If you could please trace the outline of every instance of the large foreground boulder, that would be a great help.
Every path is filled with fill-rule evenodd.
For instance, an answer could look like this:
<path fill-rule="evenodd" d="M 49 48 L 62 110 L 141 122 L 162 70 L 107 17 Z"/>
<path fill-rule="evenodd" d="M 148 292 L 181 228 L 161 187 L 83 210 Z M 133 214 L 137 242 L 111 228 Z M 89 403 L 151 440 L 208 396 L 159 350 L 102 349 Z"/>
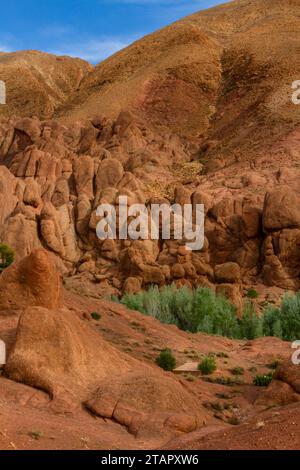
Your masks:
<path fill-rule="evenodd" d="M 119 353 L 105 342 L 99 334 L 95 332 L 83 321 L 69 311 L 65 309 L 55 311 L 40 307 L 30 307 L 20 316 L 15 346 L 9 358 L 6 368 L 6 373 L 12 379 L 43 390 L 50 394 L 53 398 L 62 394 L 71 393 L 79 399 L 84 398 L 88 395 L 88 391 L 96 387 L 100 380 L 111 374 L 118 375 L 121 371 L 126 372 L 133 368 L 133 364 L 120 357 Z"/>
<path fill-rule="evenodd" d="M 93 398 L 86 403 L 86 407 L 92 412 L 100 417 L 113 419 L 128 428 L 129 432 L 143 438 L 153 435 L 153 431 L 168 433 L 171 429 L 181 432 L 191 432 L 206 424 L 205 412 L 195 408 L 197 399 L 170 376 L 152 371 L 146 367 L 144 371 L 138 370 L 130 374 L 112 377 L 103 383 L 96 392 Z"/>
<path fill-rule="evenodd" d="M 46 391 L 52 398 L 52 409 L 60 412 L 71 411 L 82 403 L 93 413 L 101 417 L 113 420 L 130 428 L 132 433 L 141 436 L 157 433 L 169 436 L 175 433 L 192 431 L 206 422 L 206 412 L 202 410 L 197 397 L 185 388 L 174 377 L 155 366 L 151 367 L 119 351 L 106 342 L 96 330 L 75 314 L 65 309 L 55 311 L 40 307 L 30 307 L 21 315 L 18 327 L 16 341 L 5 368 L 6 375 L 12 380 Z"/>
<path fill-rule="evenodd" d="M 63 303 L 62 287 L 60 277 L 57 271 L 51 254 L 43 249 L 36 249 L 27 257 L 6 269 L 0 278 L 0 315 L 9 315 L 18 314 L 24 309 L 31 306 L 37 306 L 46 307 L 50 309 L 62 307 Z"/>

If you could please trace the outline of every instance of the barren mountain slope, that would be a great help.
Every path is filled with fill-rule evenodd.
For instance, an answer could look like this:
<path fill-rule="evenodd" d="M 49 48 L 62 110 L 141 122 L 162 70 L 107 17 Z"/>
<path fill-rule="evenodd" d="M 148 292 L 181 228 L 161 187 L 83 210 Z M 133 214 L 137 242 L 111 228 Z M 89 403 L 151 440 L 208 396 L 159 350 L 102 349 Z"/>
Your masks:
<path fill-rule="evenodd" d="M 14 115 L 27 117 L 38 116 L 42 119 L 46 119 L 51 117 L 55 109 L 62 105 L 79 86 L 82 79 L 92 68 L 90 64 L 80 59 L 74 59 L 67 57 L 60 57 L 36 51 L 21 51 L 13 53 L 0 53 L 0 79 L 5 82 L 6 86 L 7 104 L 0 106 L 0 118 Z"/>
<path fill-rule="evenodd" d="M 60 109 L 60 115 L 69 120 L 87 117 L 96 112 L 115 117 L 121 109 L 128 108 L 145 117 L 153 124 L 168 127 L 181 135 L 200 135 L 205 152 L 209 148 L 207 157 L 219 154 L 228 158 L 237 158 L 241 155 L 248 157 L 273 144 L 295 128 L 300 119 L 297 107 L 291 104 L 291 83 L 297 79 L 300 66 L 299 48 L 300 44 L 299 25 L 300 4 L 296 1 L 258 0 L 240 0 L 197 13 L 155 33 L 146 37 L 101 63 L 83 80 L 79 89 L 67 106 Z"/>
<path fill-rule="evenodd" d="M 144 38 L 100 64 L 83 81 L 78 92 L 70 103 L 60 110 L 60 115 L 69 120 L 87 117 L 98 112 L 114 117 L 123 109 L 130 108 L 156 125 L 169 127 L 180 134 L 191 133 L 203 133 L 207 130 L 209 117 L 215 110 L 211 107 L 215 100 L 216 92 L 220 78 L 220 66 L 219 62 L 220 46 L 197 27 L 178 23 Z"/>

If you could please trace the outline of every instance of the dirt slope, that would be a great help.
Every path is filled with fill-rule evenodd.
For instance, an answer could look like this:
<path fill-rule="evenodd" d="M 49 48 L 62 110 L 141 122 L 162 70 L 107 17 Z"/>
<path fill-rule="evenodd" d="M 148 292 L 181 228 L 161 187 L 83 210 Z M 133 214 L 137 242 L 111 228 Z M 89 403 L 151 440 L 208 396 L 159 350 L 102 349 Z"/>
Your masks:
<path fill-rule="evenodd" d="M 298 450 L 300 445 L 300 437 L 297 429 L 299 425 L 300 413 L 300 405 L 292 405 L 285 408 L 270 410 L 264 412 L 252 419 L 247 424 L 226 430 L 212 430 L 208 435 L 200 431 L 170 442 L 166 444 L 165 449 L 180 450 L 274 450 Z"/>
<path fill-rule="evenodd" d="M 268 364 L 277 359 L 290 360 L 290 345 L 274 338 L 264 338 L 254 341 L 237 341 L 200 334 L 192 335 L 169 325 L 163 325 L 154 319 L 126 309 L 121 305 L 106 301 L 83 298 L 69 292 L 64 292 L 64 305 L 50 310 L 41 306 L 47 296 L 35 279 L 46 269 L 54 274 L 53 256 L 42 250 L 35 250 L 32 255 L 23 260 L 19 269 L 9 268 L 14 277 L 13 285 L 9 277 L 3 280 L 8 292 L 27 293 L 30 285 L 32 292 L 32 306 L 25 308 L 19 299 L 20 316 L 6 310 L 0 310 L 0 338 L 8 343 L 8 361 L 0 380 L 0 410 L 3 425 L 0 434 L 0 446 L 4 449 L 151 449 L 160 447 L 179 448 L 212 447 L 218 431 L 222 432 L 220 447 L 226 447 L 228 438 L 238 432 L 238 446 L 250 423 L 251 428 L 259 429 L 256 423 L 262 421 L 276 437 L 278 447 L 283 448 L 292 445 L 274 426 L 282 418 L 285 427 L 294 423 L 287 423 L 290 408 L 281 408 L 282 398 L 278 390 L 284 390 L 286 403 L 299 402 L 298 376 L 291 365 L 287 379 L 273 380 L 280 387 L 271 397 L 277 408 L 268 413 L 270 403 L 265 395 L 271 392 L 252 385 L 255 373 L 268 373 Z M 156 356 L 167 346 L 173 349 L 179 366 L 191 361 L 198 362 L 203 355 L 215 353 L 217 368 L 209 382 L 199 374 L 163 372 L 155 363 Z M 242 377 L 235 377 L 230 370 L 235 367 L 241 367 L 245 370 Z M 254 433 L 251 440 L 253 446 L 259 447 L 261 433 Z M 294 393 L 285 392 L 287 385 L 287 380 L 295 389 Z M 22 270 L 27 267 L 27 285 L 23 283 Z M 91 314 L 97 310 L 100 320 L 93 319 Z M 202 444 L 198 442 L 200 436 L 206 439 Z"/>
<path fill-rule="evenodd" d="M 86 62 L 80 59 L 74 59 L 67 57 L 59 57 L 37 51 L 21 51 L 13 53 L 0 53 L 0 79 L 6 83 L 6 99 L 7 105 L 0 105 L 0 118 L 14 115 L 21 116 L 38 116 L 43 119 L 50 118 L 55 110 L 62 105 L 79 86 L 83 78 L 88 72 L 92 70 L 92 66 Z"/>

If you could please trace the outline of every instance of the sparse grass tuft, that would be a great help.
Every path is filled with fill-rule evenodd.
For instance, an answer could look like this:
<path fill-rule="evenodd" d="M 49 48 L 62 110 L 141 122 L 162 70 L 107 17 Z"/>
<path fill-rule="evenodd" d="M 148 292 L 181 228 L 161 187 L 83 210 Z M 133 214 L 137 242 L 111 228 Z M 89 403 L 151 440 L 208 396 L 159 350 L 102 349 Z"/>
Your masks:
<path fill-rule="evenodd" d="M 38 440 L 42 438 L 43 434 L 42 432 L 37 430 L 32 430 L 34 431 L 31 431 L 27 434 L 33 439 Z"/>
<path fill-rule="evenodd" d="M 243 367 L 235 367 L 230 370 L 230 371 L 232 375 L 236 376 L 240 376 L 244 375 L 245 371 Z"/>
<path fill-rule="evenodd" d="M 279 359 L 275 360 L 269 364 L 266 365 L 266 367 L 272 370 L 276 370 L 282 363 L 283 362 Z"/>

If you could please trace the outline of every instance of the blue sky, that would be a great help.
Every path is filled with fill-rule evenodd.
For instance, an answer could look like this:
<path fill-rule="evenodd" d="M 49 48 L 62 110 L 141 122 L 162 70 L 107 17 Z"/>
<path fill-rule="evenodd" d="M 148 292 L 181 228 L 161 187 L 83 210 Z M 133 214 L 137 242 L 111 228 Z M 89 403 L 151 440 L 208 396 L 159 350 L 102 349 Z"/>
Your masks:
<path fill-rule="evenodd" d="M 97 63 L 137 39 L 186 15 L 224 2 L 224 0 L 7 0 L 1 3 L 0 13 L 1 17 L 0 51 L 11 51 L 27 49 L 36 49 L 57 54 L 65 54 L 77 57 L 81 57 L 93 63 Z"/>

